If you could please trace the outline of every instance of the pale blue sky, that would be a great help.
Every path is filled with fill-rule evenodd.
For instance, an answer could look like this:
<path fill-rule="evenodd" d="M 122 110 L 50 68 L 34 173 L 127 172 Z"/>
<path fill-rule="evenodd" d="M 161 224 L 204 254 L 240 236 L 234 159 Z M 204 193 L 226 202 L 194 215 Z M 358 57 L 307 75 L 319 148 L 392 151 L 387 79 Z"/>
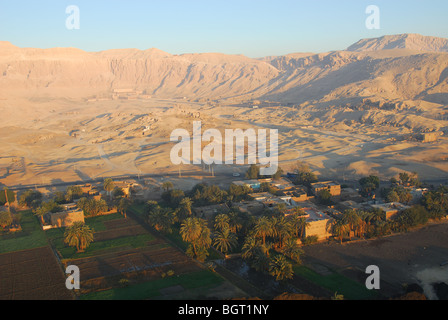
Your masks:
<path fill-rule="evenodd" d="M 321 0 L 313 1 L 291 0 L 158 0 L 89 0 L 44 0 L 0 0 L 0 39 L 21 47 L 75 47 L 88 51 L 97 51 L 115 48 L 131 48 L 146 49 L 154 47 L 173 54 L 208 52 L 220 52 L 228 54 L 243 54 L 250 57 L 258 57 L 299 52 L 324 52 L 343 49 L 362 38 L 378 37 L 386 34 L 417 33 L 448 38 L 448 1 L 444 0 L 367 0 Z M 369 30 L 365 27 L 366 7 L 373 4 L 381 9 L 381 30 Z M 64 26 L 68 16 L 65 11 L 68 5 L 77 5 L 80 10 L 80 30 L 69 30 Z"/>

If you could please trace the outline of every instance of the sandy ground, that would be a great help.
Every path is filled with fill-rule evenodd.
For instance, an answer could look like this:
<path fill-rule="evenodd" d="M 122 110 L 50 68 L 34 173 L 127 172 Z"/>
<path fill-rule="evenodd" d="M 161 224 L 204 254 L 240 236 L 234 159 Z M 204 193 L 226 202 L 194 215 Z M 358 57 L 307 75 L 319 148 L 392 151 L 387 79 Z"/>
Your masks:
<path fill-rule="evenodd" d="M 41 99 L 0 101 L 1 107 L 7 104 L 16 108 L 20 115 L 5 114 L 0 129 L 0 142 L 2 149 L 0 160 L 0 183 L 10 186 L 76 181 L 128 174 L 139 174 L 188 172 L 208 173 L 210 169 L 203 165 L 191 165 L 173 166 L 170 159 L 170 152 L 175 143 L 168 141 L 173 129 L 185 129 L 192 133 L 192 121 L 202 121 L 202 131 L 212 128 L 218 129 L 224 136 L 225 129 L 279 129 L 279 160 L 282 167 L 287 170 L 298 160 L 306 161 L 319 174 L 325 177 L 340 180 L 355 180 L 367 174 L 377 174 L 382 177 L 389 178 L 402 171 L 416 171 L 427 180 L 448 179 L 448 138 L 442 136 L 437 143 L 426 144 L 415 142 L 393 141 L 410 132 L 406 129 L 384 126 L 379 128 L 369 125 L 348 127 L 339 123 L 315 124 L 300 117 L 301 112 L 285 107 L 277 107 L 258 109 L 228 106 L 213 107 L 205 104 L 191 103 L 180 100 L 162 100 L 106 101 L 88 102 L 72 100 Z M 230 165 L 216 165 L 213 169 L 215 174 L 232 176 L 235 172 L 244 173 L 248 166 Z M 23 112 L 31 107 L 32 112 Z"/>

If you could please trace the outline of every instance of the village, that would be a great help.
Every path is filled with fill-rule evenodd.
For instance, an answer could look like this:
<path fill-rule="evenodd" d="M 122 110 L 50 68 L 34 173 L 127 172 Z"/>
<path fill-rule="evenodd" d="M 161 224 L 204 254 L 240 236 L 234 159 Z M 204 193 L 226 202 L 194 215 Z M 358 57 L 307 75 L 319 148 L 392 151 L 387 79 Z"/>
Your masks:
<path fill-rule="evenodd" d="M 181 190 L 168 180 L 160 181 L 158 185 L 149 185 L 147 181 L 115 181 L 109 178 L 100 183 L 68 186 L 66 190 L 43 194 L 36 190 L 27 190 L 17 194 L 7 189 L 0 193 L 0 199 L 4 204 L 0 212 L 2 230 L 0 241 L 13 243 L 14 239 L 25 236 L 21 225 L 25 212 L 27 219 L 36 219 L 60 261 L 66 266 L 85 256 L 89 264 L 100 254 L 107 253 L 111 260 L 130 244 L 139 243 L 133 253 L 150 244 L 145 240 L 157 236 L 178 251 L 176 255 L 183 253 L 186 260 L 191 259 L 205 268 L 221 276 L 227 272 L 225 261 L 239 261 L 251 267 L 254 273 L 263 274 L 280 283 L 297 278 L 294 273 L 301 270 L 304 256 L 304 249 L 320 243 L 348 243 L 359 240 L 380 238 L 395 233 L 408 232 L 431 221 L 446 221 L 448 205 L 445 193 L 446 187 L 434 187 L 422 184 L 416 174 L 403 173 L 387 182 L 380 182 L 378 177 L 371 176 L 360 179 L 356 185 L 341 184 L 335 181 L 319 181 L 306 165 L 299 163 L 294 171 L 285 173 L 280 169 L 276 174 L 269 177 L 260 175 L 260 167 L 251 164 L 243 180 L 235 174 L 227 189 L 203 182 L 196 185 L 190 190 Z M 174 274 L 171 258 L 167 256 L 156 264 L 143 260 L 127 268 L 121 267 L 105 276 L 132 274 L 156 268 L 160 274 Z M 117 222 L 122 228 L 103 227 L 97 230 L 95 221 Z M 83 291 L 85 297 L 92 297 L 98 289 L 88 281 L 83 285 L 90 290 Z M 125 242 L 116 248 L 112 247 L 119 242 Z M 195 232 L 199 232 L 200 236 L 194 239 Z M 145 228 L 152 231 L 146 235 Z M 145 259 L 152 259 L 150 254 Z"/>

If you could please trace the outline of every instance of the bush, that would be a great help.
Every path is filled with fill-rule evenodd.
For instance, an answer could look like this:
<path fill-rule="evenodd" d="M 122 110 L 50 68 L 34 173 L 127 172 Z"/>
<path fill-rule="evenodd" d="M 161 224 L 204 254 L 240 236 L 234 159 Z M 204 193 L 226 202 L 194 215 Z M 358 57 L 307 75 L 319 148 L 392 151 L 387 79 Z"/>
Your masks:
<path fill-rule="evenodd" d="M 313 244 L 318 242 L 318 237 L 314 235 L 315 236 L 310 236 L 306 237 L 302 240 L 302 244 L 304 245 L 308 245 Z"/>

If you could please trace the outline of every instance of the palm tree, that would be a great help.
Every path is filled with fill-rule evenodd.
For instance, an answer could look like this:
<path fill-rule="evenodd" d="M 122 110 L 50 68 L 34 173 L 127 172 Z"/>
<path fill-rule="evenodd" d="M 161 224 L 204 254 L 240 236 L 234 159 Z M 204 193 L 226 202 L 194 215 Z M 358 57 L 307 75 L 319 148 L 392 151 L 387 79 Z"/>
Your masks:
<path fill-rule="evenodd" d="M 227 229 L 222 229 L 222 231 L 217 232 L 214 239 L 214 243 L 215 247 L 223 253 L 227 254 L 233 248 L 237 245 L 237 236 L 229 230 L 231 229 L 229 228 L 225 228 Z"/>
<path fill-rule="evenodd" d="M 89 245 L 94 239 L 94 230 L 89 227 L 82 222 L 76 222 L 70 227 L 68 227 L 64 233 L 64 242 L 70 246 L 76 246 L 77 252 L 83 252 Z"/>
<path fill-rule="evenodd" d="M 174 215 L 172 211 L 172 210 L 164 208 L 157 206 L 150 211 L 147 218 L 148 219 L 148 223 L 158 231 L 161 232 L 171 233 L 171 227 L 174 222 Z"/>
<path fill-rule="evenodd" d="M 236 233 L 240 231 L 243 227 L 243 220 L 240 216 L 240 212 L 236 211 L 230 211 L 228 214 L 229 219 L 229 223 L 230 231 L 234 233 Z"/>
<path fill-rule="evenodd" d="M 296 238 L 303 238 L 305 234 L 306 228 L 310 225 L 306 218 L 298 214 L 294 213 L 288 217 L 291 223 L 291 227 L 295 234 Z"/>
<path fill-rule="evenodd" d="M 349 230 L 349 226 L 341 219 L 330 219 L 327 224 L 327 228 L 333 236 L 339 239 L 341 244 L 344 237 L 348 234 Z"/>
<path fill-rule="evenodd" d="M 266 238 L 267 236 L 271 236 L 273 233 L 272 222 L 268 217 L 264 216 L 260 218 L 259 218 L 255 226 L 254 231 L 255 229 L 255 234 L 257 237 L 261 237 L 263 241 L 263 246 L 266 242 Z"/>
<path fill-rule="evenodd" d="M 125 217 L 123 218 L 127 218 L 126 212 L 128 209 L 131 203 L 130 203 L 129 199 L 125 198 L 121 198 L 117 206 L 117 211 Z"/>
<path fill-rule="evenodd" d="M 301 263 L 300 257 L 302 256 L 303 252 L 302 248 L 298 245 L 296 240 L 292 238 L 288 238 L 285 242 L 281 252 L 286 256 L 288 257 L 297 263 Z"/>
<path fill-rule="evenodd" d="M 215 221 L 214 226 L 215 230 L 219 230 L 222 231 L 230 228 L 230 226 L 229 221 L 230 223 L 230 217 L 226 214 L 219 214 L 215 217 Z"/>
<path fill-rule="evenodd" d="M 45 206 L 41 206 L 37 208 L 33 211 L 35 212 L 34 214 L 40 219 L 42 224 L 44 224 L 44 215 L 48 213 L 48 211 L 43 207 Z"/>
<path fill-rule="evenodd" d="M 111 192 L 115 189 L 115 185 L 114 181 L 110 178 L 106 178 L 104 181 L 103 185 L 104 191 L 105 189 L 108 193 L 110 198 L 112 196 Z"/>
<path fill-rule="evenodd" d="M 180 201 L 177 213 L 178 213 L 178 219 L 179 221 L 183 221 L 185 219 L 192 216 L 192 209 L 193 203 L 191 199 L 192 198 L 186 197 Z"/>
<path fill-rule="evenodd" d="M 376 208 L 371 211 L 371 222 L 375 223 L 376 222 L 384 221 L 386 216 L 384 211 L 378 208 Z"/>
<path fill-rule="evenodd" d="M 266 246 L 260 245 L 257 249 L 254 254 L 254 257 L 251 262 L 251 266 L 256 270 L 262 272 L 268 271 L 269 267 L 269 265 L 271 261 L 268 255 L 267 256 L 263 249 Z"/>
<path fill-rule="evenodd" d="M 361 222 L 361 219 L 359 215 L 353 210 L 346 210 L 344 214 L 342 219 L 348 225 L 349 233 L 349 237 L 351 241 L 351 231 L 355 231 L 358 227 Z"/>
<path fill-rule="evenodd" d="M 282 255 L 278 255 L 274 257 L 270 263 L 269 268 L 269 274 L 275 277 L 276 281 L 280 281 L 293 278 L 294 273 L 293 270 L 292 265 L 291 263 L 287 261 L 286 257 Z"/>
<path fill-rule="evenodd" d="M 242 248 L 242 258 L 245 259 L 250 259 L 254 258 L 257 247 L 260 245 L 259 240 L 253 235 L 248 235 L 246 238 Z"/>
<path fill-rule="evenodd" d="M 197 257 L 200 260 L 204 259 L 204 254 L 205 256 L 208 254 L 207 250 L 210 246 L 212 241 L 210 237 L 210 230 L 207 226 L 207 222 L 202 219 L 194 217 L 187 218 L 181 225 L 180 233 L 184 241 L 191 243 L 193 251 L 193 255 Z"/>
<path fill-rule="evenodd" d="M 284 217 L 284 216 L 276 220 L 275 218 L 275 222 L 276 222 L 273 226 L 274 231 L 273 234 L 277 237 L 279 241 L 278 243 L 278 247 L 282 248 L 284 240 L 287 239 L 291 238 L 293 231 L 292 225 L 289 220 Z"/>

